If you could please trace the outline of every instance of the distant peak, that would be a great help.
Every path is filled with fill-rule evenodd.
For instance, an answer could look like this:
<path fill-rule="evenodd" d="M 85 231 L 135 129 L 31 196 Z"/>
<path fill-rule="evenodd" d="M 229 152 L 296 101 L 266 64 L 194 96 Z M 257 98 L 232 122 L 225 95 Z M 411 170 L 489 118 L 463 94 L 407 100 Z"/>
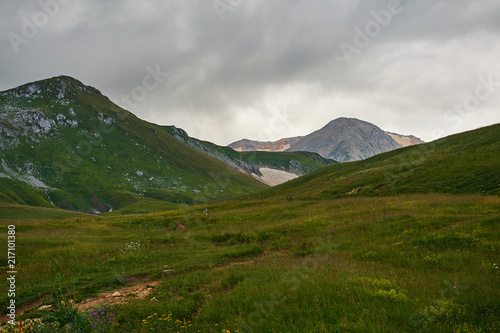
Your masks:
<path fill-rule="evenodd" d="M 366 121 L 365 121 L 355 118 L 340 117 L 331 121 L 326 125 L 322 129 L 326 129 L 334 127 L 344 127 L 348 126 L 355 127 L 374 127 L 378 128 L 379 127 L 375 125 Z"/>
<path fill-rule="evenodd" d="M 70 76 L 63 75 L 59 75 L 61 76 L 54 77 L 48 80 L 52 80 L 63 81 L 67 83 L 72 83 L 70 84 L 85 86 L 82 82 Z"/>
<path fill-rule="evenodd" d="M 102 93 L 97 89 L 91 86 L 87 86 L 80 81 L 72 77 L 64 75 L 58 76 L 25 84 L 15 88 L 6 91 L 6 93 L 11 93 L 15 97 L 35 98 L 43 96 L 51 96 L 55 99 L 59 99 L 59 100 L 75 96 L 81 93 L 96 94 L 102 95 Z"/>
<path fill-rule="evenodd" d="M 356 118 L 340 117 L 330 121 L 329 125 L 330 124 L 341 123 L 367 123 L 366 121 L 362 121 L 362 120 Z"/>

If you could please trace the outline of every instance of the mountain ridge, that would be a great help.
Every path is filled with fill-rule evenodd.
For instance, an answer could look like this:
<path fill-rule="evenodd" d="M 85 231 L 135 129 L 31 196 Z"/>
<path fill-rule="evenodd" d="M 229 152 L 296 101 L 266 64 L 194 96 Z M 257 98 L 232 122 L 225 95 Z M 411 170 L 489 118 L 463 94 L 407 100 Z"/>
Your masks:
<path fill-rule="evenodd" d="M 236 195 L 254 192 L 334 163 L 313 153 L 283 153 L 255 154 L 237 153 L 232 149 L 189 137 L 186 132 L 174 126 L 160 126 L 143 120 L 116 105 L 96 88 L 84 85 L 81 81 L 64 75 L 30 83 L 0 93 L 0 147 L 2 151 L 0 158 L 0 201 L 13 202 L 97 213 L 107 212 L 135 205 L 142 211 L 158 205 L 165 209 L 175 208 L 179 204 L 194 204 L 226 199 Z M 288 176 L 271 182 L 261 173 L 269 169 Z"/>
<path fill-rule="evenodd" d="M 300 178 L 259 193 L 258 197 L 263 198 L 330 199 L 347 197 L 389 195 L 424 193 L 448 193 L 455 194 L 478 193 L 486 195 L 500 195 L 500 174 L 497 170 L 500 163 L 500 123 L 485 127 L 453 135 L 424 144 L 410 146 L 376 155 L 364 160 L 345 163 L 340 163 L 317 170 Z"/>
<path fill-rule="evenodd" d="M 351 161 L 364 159 L 380 153 L 404 147 L 411 145 L 423 143 L 423 141 L 411 135 L 408 136 L 384 131 L 375 125 L 365 121 L 354 118 L 341 117 L 331 121 L 320 129 L 304 136 L 281 139 L 273 142 L 262 142 L 245 139 L 231 143 L 229 147 L 239 151 L 271 150 L 272 151 L 306 151 L 315 152 L 326 158 L 329 158 L 341 162 Z M 284 141 L 288 146 L 283 144 Z"/>
<path fill-rule="evenodd" d="M 23 197 L 38 198 L 30 201 L 43 202 L 63 208 L 91 212 L 101 212 L 98 207 L 108 206 L 107 211 L 119 209 L 131 203 L 143 202 L 145 206 L 157 203 L 163 207 L 212 201 L 262 189 L 265 185 L 217 160 L 201 153 L 181 143 L 155 125 L 142 120 L 113 103 L 98 90 L 69 77 L 61 76 L 34 82 L 0 93 L 0 139 L 2 152 L 0 168 L 3 198 L 12 202 L 25 203 Z M 18 182 L 31 179 L 27 184 L 33 188 L 30 194 L 18 193 Z M 221 177 L 230 178 L 231 182 L 221 181 Z M 18 175 L 26 175 L 24 179 Z"/>
<path fill-rule="evenodd" d="M 266 151 L 238 152 L 229 147 L 219 146 L 213 143 L 196 139 L 191 137 L 183 130 L 174 126 L 162 126 L 160 127 L 179 141 L 207 155 L 217 159 L 270 185 L 274 186 L 282 182 L 269 182 L 262 179 L 263 178 L 262 169 L 271 169 L 287 173 L 291 176 L 301 176 L 322 167 L 336 163 L 335 161 L 321 157 L 319 154 L 308 152 L 272 152 Z"/>

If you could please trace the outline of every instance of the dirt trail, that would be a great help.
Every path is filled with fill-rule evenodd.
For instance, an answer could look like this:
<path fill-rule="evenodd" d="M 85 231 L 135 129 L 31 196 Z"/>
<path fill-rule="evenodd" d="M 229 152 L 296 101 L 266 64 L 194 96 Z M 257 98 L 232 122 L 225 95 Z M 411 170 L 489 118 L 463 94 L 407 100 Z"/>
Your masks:
<path fill-rule="evenodd" d="M 81 312 L 93 308 L 104 305 L 124 304 L 125 303 L 132 298 L 145 299 L 161 281 L 150 281 L 142 283 L 133 286 L 121 288 L 115 291 L 105 293 L 101 293 L 99 296 L 85 300 L 80 303 L 75 305 L 79 310 Z"/>
<path fill-rule="evenodd" d="M 127 303 L 131 298 L 145 299 L 161 281 L 148 281 L 131 286 L 127 286 L 110 292 L 101 293 L 99 296 L 87 299 L 79 303 L 74 304 L 73 306 L 78 308 L 79 312 L 81 312 L 89 309 L 108 304 L 108 305 L 121 304 Z M 29 303 L 17 309 L 16 316 L 20 316 L 25 312 L 41 306 L 44 301 L 45 301 L 46 297 L 42 298 Z M 11 319 L 5 315 L 0 315 L 0 323 L 4 323 Z M 131 278 L 130 281 L 135 281 L 135 278 Z M 53 308 L 51 305 L 49 308 Z"/>
<path fill-rule="evenodd" d="M 178 221 L 175 221 L 176 224 L 179 229 L 184 230 L 186 229 L 185 225 L 184 225 Z"/>

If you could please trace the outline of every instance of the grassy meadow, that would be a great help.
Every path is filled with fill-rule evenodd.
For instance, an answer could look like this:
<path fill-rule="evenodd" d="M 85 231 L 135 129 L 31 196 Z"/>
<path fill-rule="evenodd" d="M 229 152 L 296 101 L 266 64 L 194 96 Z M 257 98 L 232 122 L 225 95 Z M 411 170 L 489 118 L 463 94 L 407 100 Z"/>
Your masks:
<path fill-rule="evenodd" d="M 500 314 L 500 197 L 492 195 L 431 193 L 372 197 L 356 197 L 316 200 L 272 199 L 228 202 L 209 205 L 209 216 L 202 213 L 205 207 L 197 206 L 159 213 L 123 216 L 104 215 L 97 217 L 86 215 L 51 216 L 47 211 L 37 219 L 32 212 L 16 220 L 0 218 L 0 248 L 7 249 L 7 225 L 16 224 L 17 291 L 15 304 L 26 312 L 17 319 L 46 317 L 49 310 L 39 310 L 40 305 L 53 305 L 52 310 L 71 299 L 78 303 L 106 291 L 112 291 L 143 282 L 159 282 L 148 297 L 142 300 L 127 294 L 128 303 L 104 308 L 114 313 L 110 330 L 114 332 L 311 332 L 491 332 L 499 330 Z M 6 284 L 7 259 L 4 251 L 0 257 L 1 279 Z M 8 304 L 7 292 L 0 293 L 0 304 Z"/>

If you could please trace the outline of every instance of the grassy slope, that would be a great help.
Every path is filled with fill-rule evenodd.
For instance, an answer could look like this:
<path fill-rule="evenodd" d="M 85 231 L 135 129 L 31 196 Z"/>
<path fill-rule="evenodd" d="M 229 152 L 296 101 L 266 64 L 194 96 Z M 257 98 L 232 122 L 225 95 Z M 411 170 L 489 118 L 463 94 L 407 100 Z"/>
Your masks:
<path fill-rule="evenodd" d="M 23 138 L 15 148 L 2 150 L 2 158 L 11 169 L 24 173 L 32 172 L 26 166 L 31 165 L 36 177 L 55 190 L 49 191 L 49 197 L 45 196 L 45 206 L 51 201 L 62 207 L 72 207 L 78 210 L 93 209 L 92 197 L 96 197 L 105 204 L 117 203 L 116 210 L 125 204 L 119 201 L 123 192 L 139 194 L 158 200 L 171 197 L 182 197 L 184 203 L 199 203 L 223 199 L 264 189 L 266 186 L 246 175 L 235 171 L 219 161 L 204 155 L 180 143 L 168 134 L 157 130 L 156 126 L 141 120 L 119 107 L 89 86 L 86 91 L 81 91 L 82 83 L 70 78 L 54 78 L 35 83 L 44 92 L 37 97 L 18 97 L 28 90 L 28 85 L 5 92 L 0 97 L 0 103 L 7 118 L 13 113 L 7 107 L 12 106 L 25 110 L 32 109 L 57 123 L 56 129 L 44 135 L 34 134 Z M 77 127 L 58 123 L 57 114 L 79 122 Z M 56 98 L 62 80 L 68 83 L 65 99 L 61 100 Z M 17 193 L 21 200 L 13 198 L 12 192 L 9 201 L 23 202 L 23 193 Z M 15 187 L 10 186 L 3 189 L 10 192 L 15 191 Z M 71 115 L 70 108 L 75 112 L 76 116 Z M 178 196 L 181 191 L 184 195 Z"/>
<path fill-rule="evenodd" d="M 306 176 L 298 181 L 303 187 L 283 185 L 273 195 L 285 196 L 287 200 L 267 199 L 229 202 L 209 205 L 210 215 L 206 218 L 202 206 L 167 212 L 144 215 L 51 221 L 1 221 L 0 233 L 6 234 L 8 223 L 16 223 L 17 283 L 22 291 L 17 296 L 18 306 L 45 297 L 43 303 L 57 304 L 66 297 L 81 301 L 104 290 L 114 290 L 133 278 L 162 281 L 152 294 L 158 301 L 130 299 L 128 304 L 116 306 L 115 332 L 148 331 L 159 326 L 166 332 L 169 327 L 185 332 L 220 332 L 224 329 L 243 332 L 452 332 L 474 332 L 495 331 L 500 321 L 500 295 L 498 254 L 500 250 L 500 199 L 496 194 L 498 157 L 498 125 L 454 136 L 417 148 L 407 148 L 381 155 L 362 162 L 342 164 L 320 170 L 315 175 L 326 183 L 315 183 Z M 189 320 L 193 326 L 161 321 L 157 317 L 172 312 L 173 318 Z M 345 197 L 345 191 L 360 186 L 359 193 Z M 386 179 L 392 180 L 394 191 L 388 186 L 378 186 Z M 462 194 L 427 193 L 438 190 L 457 192 Z M 34 310 L 24 316 L 40 316 L 40 311 Z M 6 258 L 1 256 L 0 266 L 6 270 Z M 7 247 L 5 237 L 0 239 L 0 247 Z M 441 190 L 434 187 L 437 179 L 442 182 Z M 340 171 L 345 173 L 345 184 L 340 181 Z M 424 192 L 420 194 L 393 193 L 409 191 Z M 7 295 L 0 295 L 0 303 L 5 304 Z M 332 200 L 316 199 L 343 196 Z"/>
<path fill-rule="evenodd" d="M 46 220 L 52 220 L 74 218 L 87 218 L 91 215 L 83 213 L 51 208 L 39 207 L 35 207 L 27 205 L 12 204 L 6 203 L 0 203 L 0 219 L 1 223 L 11 223 L 15 224 L 18 222 Z"/>
<path fill-rule="evenodd" d="M 174 318 L 190 320 L 193 326 L 183 328 L 182 332 L 220 332 L 224 329 L 243 332 L 423 332 L 480 332 L 494 330 L 500 319 L 498 254 L 500 247 L 500 202 L 497 196 L 434 194 L 369 198 L 365 197 L 322 201 L 312 200 L 290 201 L 268 200 L 211 204 L 209 219 L 205 218 L 201 206 L 184 210 L 129 217 L 100 218 L 17 224 L 18 306 L 46 295 L 45 304 L 56 304 L 68 298 L 80 301 L 103 290 L 114 290 L 133 277 L 162 281 L 151 296 L 142 301 L 130 299 L 130 303 L 116 307 L 115 332 L 139 332 L 160 325 L 165 332 L 173 323 L 156 319 L 171 312 Z M 42 312 L 35 310 L 24 315 L 38 317 Z M 2 292 L 0 302 L 5 305 L 7 295 Z M 176 227 L 179 222 L 186 225 L 185 231 Z M 4 236 L 0 241 L 0 247 L 7 247 Z M 126 246 L 132 241 L 140 246 Z M 3 225 L 0 232 L 5 234 L 7 229 Z M 149 301 L 154 296 L 159 302 Z"/>
<path fill-rule="evenodd" d="M 404 148 L 378 155 L 362 161 L 337 164 L 317 171 L 263 192 L 259 197 L 283 197 L 325 199 L 352 196 L 365 196 L 416 193 L 430 193 L 434 192 L 455 193 L 471 193 L 500 194 L 500 173 L 498 169 L 500 162 L 500 124 L 487 127 L 451 136 L 426 144 Z"/>
<path fill-rule="evenodd" d="M 240 154 L 244 160 L 250 163 L 255 163 L 255 165 L 272 167 L 278 169 L 289 170 L 294 168 L 290 166 L 290 161 L 298 161 L 307 172 L 311 172 L 337 162 L 332 160 L 326 159 L 315 153 L 305 152 L 267 152 L 256 151 L 252 152 L 240 152 Z"/>
<path fill-rule="evenodd" d="M 219 146 L 213 143 L 189 137 L 186 132 L 173 126 L 159 126 L 160 129 L 175 137 L 201 152 L 218 159 L 226 163 L 233 164 L 243 169 L 251 169 L 264 167 L 268 167 L 287 171 L 301 175 L 314 171 L 325 166 L 330 165 L 337 162 L 330 159 L 323 158 L 318 153 L 304 152 L 238 152 L 229 147 Z"/>

